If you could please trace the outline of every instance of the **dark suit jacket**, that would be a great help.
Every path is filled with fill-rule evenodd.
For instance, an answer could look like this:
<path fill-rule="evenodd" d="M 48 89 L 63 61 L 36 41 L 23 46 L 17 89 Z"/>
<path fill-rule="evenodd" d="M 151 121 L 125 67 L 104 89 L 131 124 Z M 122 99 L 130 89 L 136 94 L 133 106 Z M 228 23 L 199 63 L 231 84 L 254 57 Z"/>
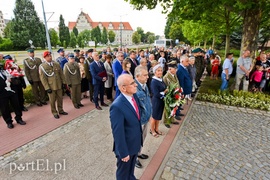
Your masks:
<path fill-rule="evenodd" d="M 117 81 L 118 77 L 122 74 L 123 68 L 122 70 L 122 66 L 118 60 L 114 62 L 112 66 L 113 68 L 114 78 L 115 76 L 114 86 L 117 86 Z"/>
<path fill-rule="evenodd" d="M 101 84 L 105 82 L 102 81 L 103 78 L 98 75 L 100 73 L 104 71 L 106 71 L 103 63 L 101 62 L 99 62 L 101 66 L 100 68 L 94 60 L 90 65 L 90 72 L 92 76 L 92 83 L 93 85 L 97 84 Z"/>
<path fill-rule="evenodd" d="M 131 58 L 128 58 L 129 62 L 131 63 L 131 68 L 130 68 L 130 71 L 133 76 L 133 77 L 136 77 L 134 76 L 134 72 L 136 67 L 139 65 L 138 61 L 136 59 L 132 60 Z M 136 64 L 134 63 L 135 60 Z M 138 64 L 136 65 L 136 64 Z"/>
<path fill-rule="evenodd" d="M 183 89 L 183 94 L 188 95 L 186 94 L 191 94 L 192 92 L 192 82 L 191 78 L 187 69 L 184 69 L 180 64 L 178 67 L 177 73 L 177 77 L 179 81 L 180 85 Z"/>
<path fill-rule="evenodd" d="M 116 156 L 119 156 L 119 158 L 123 158 L 129 155 L 131 156 L 137 154 L 139 151 L 142 145 L 142 133 L 141 124 L 133 107 L 123 94 L 120 94 L 110 107 L 110 117 L 112 132 L 114 140 L 114 144 L 113 151 L 115 152 Z M 134 96 L 138 106 L 139 106 L 139 102 L 137 97 L 134 93 Z"/>
<path fill-rule="evenodd" d="M 0 99 L 3 98 L 5 98 L 13 95 L 14 93 L 10 91 L 8 91 L 5 89 L 6 85 L 5 81 L 6 81 L 6 76 L 2 74 L 4 76 L 5 80 L 4 80 L 1 76 L 0 79 Z"/>

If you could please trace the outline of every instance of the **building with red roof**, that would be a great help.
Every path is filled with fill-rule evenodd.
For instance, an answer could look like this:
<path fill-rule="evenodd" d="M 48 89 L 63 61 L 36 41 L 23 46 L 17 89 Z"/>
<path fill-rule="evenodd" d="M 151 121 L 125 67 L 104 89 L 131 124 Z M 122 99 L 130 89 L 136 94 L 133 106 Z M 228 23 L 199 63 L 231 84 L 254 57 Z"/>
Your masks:
<path fill-rule="evenodd" d="M 91 30 L 96 27 L 99 26 L 99 27 L 102 33 L 103 27 L 105 27 L 109 33 L 110 29 L 111 30 L 116 34 L 114 43 L 119 44 L 120 44 L 121 40 L 121 32 L 122 34 L 122 44 L 124 45 L 128 45 L 132 44 L 132 38 L 133 30 L 129 22 L 94 22 L 86 12 L 85 14 L 82 10 L 78 17 L 76 22 L 69 22 L 68 25 L 69 31 L 72 31 L 75 25 L 79 32 L 80 32 L 84 30 Z"/>

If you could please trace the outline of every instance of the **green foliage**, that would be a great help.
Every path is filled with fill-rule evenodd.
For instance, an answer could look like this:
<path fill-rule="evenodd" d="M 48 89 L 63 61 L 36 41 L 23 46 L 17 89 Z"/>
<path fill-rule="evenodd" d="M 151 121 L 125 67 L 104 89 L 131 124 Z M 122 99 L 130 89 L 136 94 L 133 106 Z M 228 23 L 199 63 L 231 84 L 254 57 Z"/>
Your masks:
<path fill-rule="evenodd" d="M 70 33 L 70 42 L 69 46 L 73 48 L 77 47 L 76 46 L 76 37 L 73 31 Z"/>
<path fill-rule="evenodd" d="M 23 91 L 25 102 L 26 103 L 30 104 L 35 103 L 35 100 L 32 92 L 32 88 L 31 85 L 28 85 Z"/>
<path fill-rule="evenodd" d="M 2 39 L 0 43 L 0 51 L 8 51 L 12 49 L 13 49 L 13 43 L 10 39 L 2 38 Z"/>
<path fill-rule="evenodd" d="M 70 40 L 70 35 L 68 27 L 65 25 L 65 21 L 61 13 L 59 20 L 59 39 L 61 43 L 61 45 L 65 47 L 65 49 L 68 44 L 69 44 Z M 64 44 L 65 41 L 65 46 Z"/>
<path fill-rule="evenodd" d="M 101 43 L 103 44 L 107 44 L 108 40 L 108 33 L 106 28 L 104 26 L 102 31 L 101 38 Z"/>
<path fill-rule="evenodd" d="M 84 48 L 88 43 L 91 39 L 91 31 L 89 30 L 82 30 L 84 31 L 80 32 L 77 38 L 77 43 L 79 46 L 80 47 Z"/>
<path fill-rule="evenodd" d="M 75 27 L 77 26 L 74 26 L 72 32 L 73 30 L 74 35 L 77 37 L 79 33 L 77 28 Z"/>
<path fill-rule="evenodd" d="M 115 37 L 116 35 L 111 29 L 108 33 L 108 38 L 110 43 L 113 43 L 115 41 Z"/>
<path fill-rule="evenodd" d="M 4 30 L 4 37 L 6 38 L 10 38 L 11 36 L 12 25 L 13 21 L 9 21 L 6 25 L 5 29 Z"/>
<path fill-rule="evenodd" d="M 52 46 L 56 47 L 59 40 L 58 35 L 55 29 L 51 28 L 49 30 L 50 39 Z"/>
<path fill-rule="evenodd" d="M 7 36 L 12 40 L 15 49 L 21 49 L 25 50 L 25 48 L 29 47 L 29 40 L 33 40 L 33 45 L 37 47 L 44 47 L 44 45 L 46 40 L 45 31 L 45 27 L 43 23 L 42 23 L 37 15 L 37 13 L 33 4 L 32 1 L 28 0 L 16 0 L 14 12 L 14 17 L 10 25 L 10 30 L 6 30 Z"/>
<path fill-rule="evenodd" d="M 137 27 L 137 31 L 140 36 L 140 42 L 145 42 L 146 38 L 146 36 L 143 29 L 141 27 Z"/>
<path fill-rule="evenodd" d="M 101 40 L 101 32 L 99 26 L 98 26 L 94 28 L 93 28 L 91 32 L 91 38 L 94 42 L 95 40 L 95 48 L 98 42 L 99 43 Z"/>
<path fill-rule="evenodd" d="M 135 31 L 132 36 L 132 42 L 136 44 L 139 44 L 141 41 L 141 35 L 137 32 L 139 31 Z"/>
<path fill-rule="evenodd" d="M 234 90 L 232 91 L 220 91 L 221 80 L 210 80 L 208 76 L 203 82 L 199 90 L 196 100 L 206 101 L 210 102 L 223 104 L 232 106 L 245 107 L 264 110 L 270 111 L 270 103 L 268 102 L 270 97 L 269 95 L 261 93 L 256 93 L 241 91 Z M 233 84 L 234 79 L 230 78 L 229 86 Z"/>

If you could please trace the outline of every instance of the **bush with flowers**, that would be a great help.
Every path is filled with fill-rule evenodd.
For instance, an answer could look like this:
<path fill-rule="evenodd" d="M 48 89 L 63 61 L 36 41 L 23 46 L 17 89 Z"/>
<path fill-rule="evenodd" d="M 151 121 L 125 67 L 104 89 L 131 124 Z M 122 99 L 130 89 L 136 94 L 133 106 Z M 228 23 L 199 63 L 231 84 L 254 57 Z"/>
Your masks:
<path fill-rule="evenodd" d="M 180 86 L 179 88 L 177 83 L 171 83 L 168 88 L 168 91 L 164 99 L 165 105 L 165 118 L 169 120 L 168 121 L 170 124 L 173 117 L 174 119 L 177 110 L 179 106 L 185 103 L 184 96 L 182 93 L 183 91 L 181 87 Z"/>

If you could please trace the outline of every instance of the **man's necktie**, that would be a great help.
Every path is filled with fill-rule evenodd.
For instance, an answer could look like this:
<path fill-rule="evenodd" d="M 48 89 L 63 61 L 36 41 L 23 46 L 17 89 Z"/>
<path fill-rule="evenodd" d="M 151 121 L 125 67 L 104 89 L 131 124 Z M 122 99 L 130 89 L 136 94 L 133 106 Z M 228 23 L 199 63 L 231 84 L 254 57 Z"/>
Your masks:
<path fill-rule="evenodd" d="M 137 66 L 136 60 L 134 59 L 133 61 L 136 66 Z"/>
<path fill-rule="evenodd" d="M 133 98 L 135 97 L 132 97 L 132 101 L 135 108 L 136 113 L 139 120 L 140 120 L 140 116 L 138 107 L 135 99 Z"/>

